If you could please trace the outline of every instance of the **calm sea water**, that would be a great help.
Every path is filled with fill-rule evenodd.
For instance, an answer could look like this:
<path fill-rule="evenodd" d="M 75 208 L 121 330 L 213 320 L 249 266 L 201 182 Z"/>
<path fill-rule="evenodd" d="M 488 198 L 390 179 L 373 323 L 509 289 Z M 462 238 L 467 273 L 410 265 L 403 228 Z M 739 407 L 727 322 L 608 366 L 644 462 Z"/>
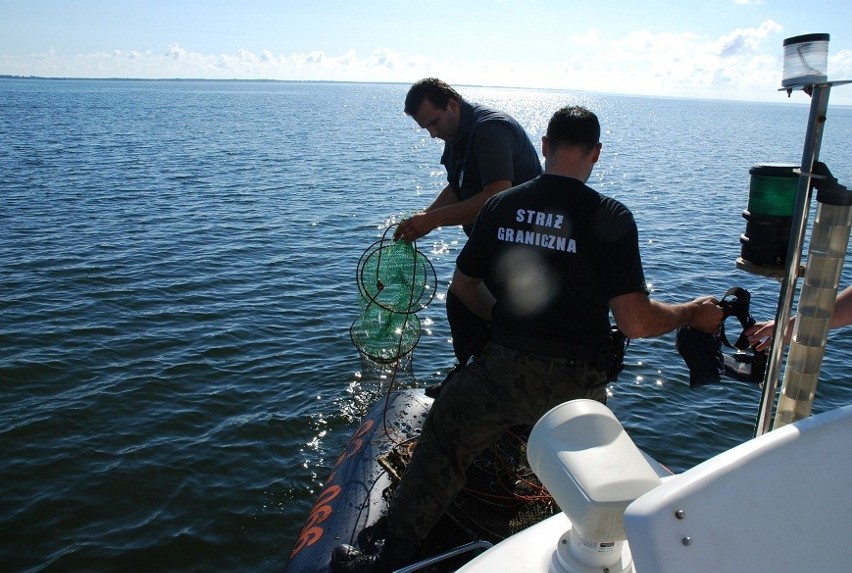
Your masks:
<path fill-rule="evenodd" d="M 360 256 L 391 222 L 426 205 L 443 184 L 440 150 L 401 110 L 407 85 L 1 79 L 0 84 L 0 537 L 0 571 L 280 571 L 312 503 L 359 414 L 382 387 L 378 377 L 363 368 L 347 330 L 358 314 L 355 269 Z M 657 298 L 675 302 L 741 285 L 752 292 L 756 319 L 773 318 L 779 283 L 735 269 L 751 166 L 759 162 L 799 162 L 808 112 L 804 94 L 778 95 L 778 103 L 755 104 L 626 97 L 575 92 L 461 88 L 468 98 L 512 112 L 538 142 L 553 111 L 564 104 L 582 103 L 599 113 L 605 150 L 589 184 L 627 203 L 638 220 L 646 275 Z M 690 391 L 685 368 L 670 336 L 634 342 L 609 404 L 640 446 L 677 471 L 684 469 L 751 436 L 759 399 L 758 388 L 737 382 Z M 420 314 L 425 330 L 412 362 L 418 384 L 438 382 L 453 363 L 441 296 Z M 816 412 L 850 402 L 847 363 L 852 347 L 851 333 L 839 331 L 830 340 Z M 821 155 L 842 182 L 852 182 L 852 108 L 830 108 Z M 435 267 L 443 294 L 464 234 L 448 227 L 418 242 Z M 847 263 L 843 283 L 852 283 L 852 270 Z"/>

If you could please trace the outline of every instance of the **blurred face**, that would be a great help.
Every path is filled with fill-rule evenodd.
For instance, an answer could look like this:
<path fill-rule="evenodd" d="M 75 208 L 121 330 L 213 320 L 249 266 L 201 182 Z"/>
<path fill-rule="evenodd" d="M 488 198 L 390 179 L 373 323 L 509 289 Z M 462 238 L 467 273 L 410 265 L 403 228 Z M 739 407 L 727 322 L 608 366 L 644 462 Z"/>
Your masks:
<path fill-rule="evenodd" d="M 420 127 L 427 130 L 432 138 L 438 138 L 446 142 L 452 142 L 456 137 L 458 130 L 460 115 L 460 109 L 459 102 L 453 99 L 449 99 L 446 110 L 435 107 L 429 99 L 425 99 L 413 117 Z"/>

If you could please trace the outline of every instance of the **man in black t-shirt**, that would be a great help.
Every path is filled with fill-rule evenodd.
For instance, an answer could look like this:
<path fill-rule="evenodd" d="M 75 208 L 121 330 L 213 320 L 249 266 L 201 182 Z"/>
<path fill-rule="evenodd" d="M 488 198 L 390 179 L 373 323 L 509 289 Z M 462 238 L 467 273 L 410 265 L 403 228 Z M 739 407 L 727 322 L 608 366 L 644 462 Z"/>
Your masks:
<path fill-rule="evenodd" d="M 364 572 L 393 570 L 405 564 L 465 483 L 466 469 L 477 454 L 514 426 L 531 425 L 557 404 L 582 397 L 605 402 L 607 374 L 600 366 L 601 350 L 610 339 L 610 310 L 619 329 L 629 338 L 653 337 L 686 325 L 711 334 L 722 325 L 723 311 L 710 296 L 679 305 L 652 301 L 647 292 L 639 253 L 637 228 L 630 210 L 617 201 L 603 196 L 585 185 L 601 152 L 598 117 L 583 107 L 562 108 L 552 117 L 542 144 L 546 171 L 541 177 L 490 198 L 477 217 L 470 239 L 459 255 L 451 288 L 478 317 L 491 321 L 493 334 L 479 357 L 450 377 L 429 412 L 411 461 L 396 490 L 387 514 L 387 538 L 380 554 L 366 555 L 347 545 L 337 547 L 332 561 L 335 571 Z"/>
<path fill-rule="evenodd" d="M 433 137 L 446 141 L 441 161 L 447 172 L 447 184 L 431 204 L 422 212 L 402 221 L 396 230 L 395 237 L 411 242 L 442 226 L 461 225 L 468 236 L 480 208 L 488 198 L 499 192 L 532 179 L 541 173 L 541 164 L 535 148 L 521 125 L 506 113 L 466 101 L 450 86 L 434 77 L 416 82 L 410 89 L 405 100 L 405 112 Z M 446 302 L 448 319 L 451 329 L 455 354 L 460 364 L 465 364 L 470 356 L 476 352 L 483 339 L 485 322 L 475 316 L 450 291 Z"/>

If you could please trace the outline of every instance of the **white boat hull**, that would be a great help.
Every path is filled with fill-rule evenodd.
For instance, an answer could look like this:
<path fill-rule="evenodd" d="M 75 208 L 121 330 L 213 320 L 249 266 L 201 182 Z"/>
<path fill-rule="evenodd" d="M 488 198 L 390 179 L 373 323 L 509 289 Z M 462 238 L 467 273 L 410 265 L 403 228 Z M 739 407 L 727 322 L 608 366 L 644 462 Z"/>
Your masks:
<path fill-rule="evenodd" d="M 663 484 L 636 499 L 625 511 L 626 542 L 622 561 L 626 560 L 626 570 L 638 573 L 702 573 L 771 571 L 777 573 L 811 571 L 840 572 L 852 569 L 852 405 L 788 425 L 737 446 L 681 474 L 663 480 Z M 573 524 L 561 513 L 529 528 L 486 551 L 458 571 L 465 573 L 554 572 L 585 573 L 601 569 L 580 567 L 565 569 L 555 557 L 558 545 Z"/>

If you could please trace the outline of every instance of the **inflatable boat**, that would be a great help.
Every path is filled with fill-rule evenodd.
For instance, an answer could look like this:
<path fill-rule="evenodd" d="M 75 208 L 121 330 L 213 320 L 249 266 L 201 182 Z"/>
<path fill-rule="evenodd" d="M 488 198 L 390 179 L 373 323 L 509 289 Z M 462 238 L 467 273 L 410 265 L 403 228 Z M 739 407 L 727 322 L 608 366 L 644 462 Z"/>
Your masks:
<path fill-rule="evenodd" d="M 373 532 L 384 513 L 407 462 L 433 400 L 421 389 L 394 390 L 375 403 L 353 433 L 337 460 L 306 520 L 285 568 L 286 573 L 329 572 L 331 551 L 339 544 L 347 543 L 370 551 L 373 547 Z M 559 512 L 552 498 L 532 472 L 526 460 L 526 442 L 529 428 L 514 428 L 492 447 L 481 454 L 468 472 L 467 487 L 457 497 L 442 520 L 421 548 L 417 559 L 434 559 L 440 555 L 439 564 L 432 566 L 431 571 L 454 571 L 481 550 Z"/>
<path fill-rule="evenodd" d="M 785 89 L 803 89 L 813 100 L 798 181 L 795 212 L 775 323 L 788 324 L 797 280 L 803 279 L 782 385 L 777 392 L 785 344 L 782 336 L 773 340 L 763 379 L 763 395 L 752 438 L 674 477 L 637 448 L 611 411 L 599 402 L 577 399 L 554 407 L 531 428 L 516 428 L 478 458 L 467 473 L 467 487 L 460 493 L 411 564 L 398 573 L 458 571 L 465 573 L 675 573 L 848 571 L 851 563 L 852 507 L 852 404 L 810 416 L 852 224 L 852 192 L 843 186 L 819 195 L 807 266 L 800 263 L 814 179 L 829 92 L 835 82 L 797 83 L 785 71 Z M 399 390 L 376 403 L 350 438 L 312 509 L 286 565 L 287 573 L 328 572 L 333 548 L 346 542 L 368 553 L 376 549 L 372 532 L 377 531 L 432 402 L 421 390 Z M 382 313 L 399 316 L 394 332 L 410 332 L 411 347 L 416 343 L 416 322 L 388 305 L 380 305 L 386 282 L 374 281 L 362 324 L 388 324 Z M 827 42 L 827 33 L 790 38 L 784 43 L 797 66 L 814 52 L 811 43 Z M 369 276 L 376 275 L 381 246 L 366 257 Z"/>

